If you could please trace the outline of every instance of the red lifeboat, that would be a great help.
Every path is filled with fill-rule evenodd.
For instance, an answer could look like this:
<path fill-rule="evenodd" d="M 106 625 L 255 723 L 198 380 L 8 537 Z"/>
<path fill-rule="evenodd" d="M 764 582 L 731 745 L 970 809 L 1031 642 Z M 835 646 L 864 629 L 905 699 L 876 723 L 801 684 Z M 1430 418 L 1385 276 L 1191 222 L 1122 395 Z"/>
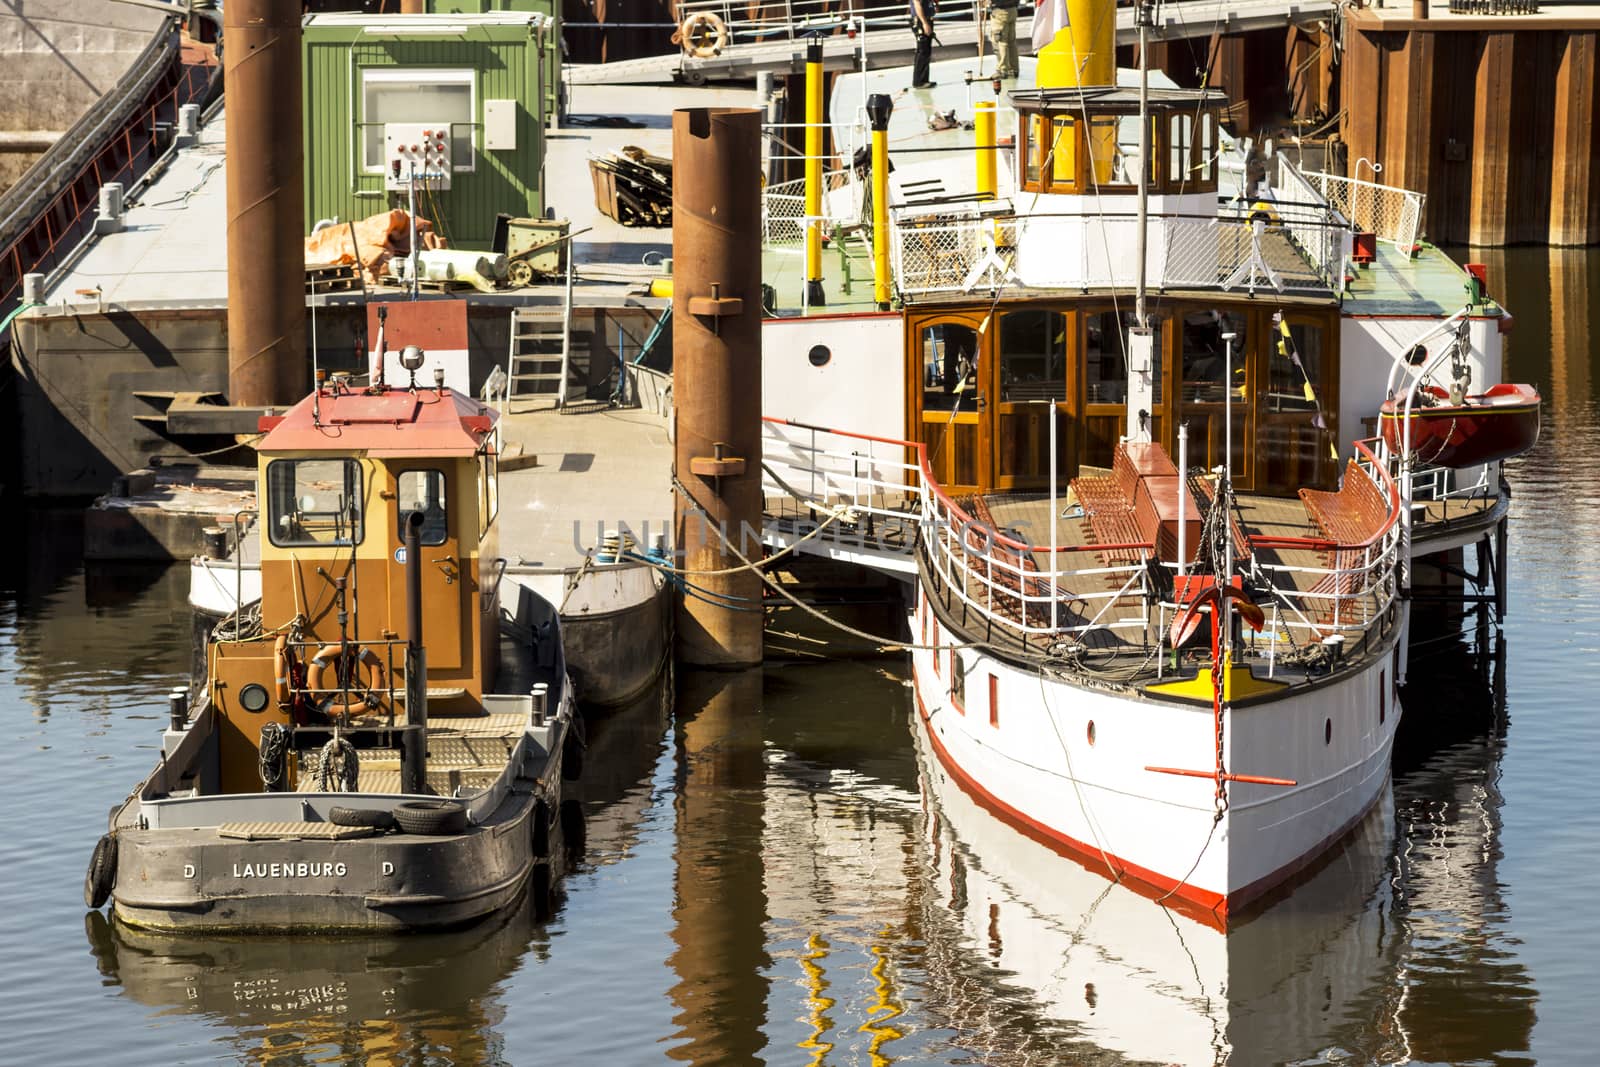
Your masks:
<path fill-rule="evenodd" d="M 1448 391 L 1434 385 L 1419 388 L 1410 416 L 1410 448 L 1420 463 L 1461 469 L 1512 457 L 1527 451 L 1537 442 L 1540 429 L 1540 397 L 1535 387 L 1525 384 L 1497 384 L 1483 393 L 1466 396 L 1460 404 L 1450 404 Z M 1382 436 L 1390 449 L 1398 453 L 1404 447 L 1406 418 L 1403 397 L 1382 404 L 1380 422 Z"/>

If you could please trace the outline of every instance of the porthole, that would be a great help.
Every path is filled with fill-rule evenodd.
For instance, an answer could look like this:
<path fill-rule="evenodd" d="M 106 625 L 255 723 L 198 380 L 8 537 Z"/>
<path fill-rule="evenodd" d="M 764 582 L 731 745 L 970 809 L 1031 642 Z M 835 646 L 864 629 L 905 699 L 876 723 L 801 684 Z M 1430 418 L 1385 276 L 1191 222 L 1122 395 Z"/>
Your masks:
<path fill-rule="evenodd" d="M 819 344 L 811 347 L 808 353 L 809 362 L 815 367 L 823 367 L 831 361 L 831 350 L 825 345 Z"/>
<path fill-rule="evenodd" d="M 1096 729 L 1094 721 L 1090 720 L 1087 725 L 1086 734 L 1087 740 L 1089 745 L 1094 746 L 1096 739 Z"/>
<path fill-rule="evenodd" d="M 257 683 L 251 683 L 242 687 L 239 692 L 239 703 L 244 710 L 251 713 L 261 713 L 267 708 L 269 701 L 269 695 L 265 687 Z"/>
<path fill-rule="evenodd" d="M 1331 744 L 1332 727 L 1331 718 L 1325 720 L 1325 728 L 1324 732 L 1325 744 Z"/>

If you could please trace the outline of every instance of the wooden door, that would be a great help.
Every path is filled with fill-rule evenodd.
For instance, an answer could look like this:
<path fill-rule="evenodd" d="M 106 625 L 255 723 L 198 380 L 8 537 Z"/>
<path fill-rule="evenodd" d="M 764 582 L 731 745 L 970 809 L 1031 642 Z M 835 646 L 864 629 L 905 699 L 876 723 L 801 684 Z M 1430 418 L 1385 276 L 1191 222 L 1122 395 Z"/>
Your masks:
<path fill-rule="evenodd" d="M 980 316 L 969 313 L 939 313 L 915 321 L 907 332 L 913 349 L 908 363 L 915 376 L 911 391 L 915 415 L 914 436 L 925 445 L 934 477 L 947 492 L 957 494 L 977 492 L 984 488 L 992 465 L 990 439 L 982 417 L 988 401 L 981 354 Z"/>

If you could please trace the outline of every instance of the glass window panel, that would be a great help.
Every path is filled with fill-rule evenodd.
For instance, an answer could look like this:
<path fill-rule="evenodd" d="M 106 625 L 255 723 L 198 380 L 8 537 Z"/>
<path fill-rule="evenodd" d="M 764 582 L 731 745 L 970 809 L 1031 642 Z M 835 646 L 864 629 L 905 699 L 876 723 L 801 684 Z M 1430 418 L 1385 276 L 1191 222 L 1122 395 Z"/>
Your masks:
<path fill-rule="evenodd" d="M 410 513 L 420 511 L 424 518 L 421 534 L 421 543 L 425 545 L 443 545 L 448 533 L 446 485 L 443 473 L 437 470 L 415 470 L 402 472 L 397 478 L 398 512 L 402 520 L 398 534 L 399 540 L 404 541 L 405 524 Z"/>
<path fill-rule="evenodd" d="M 1134 185 L 1139 181 L 1140 136 L 1139 131 L 1140 127 L 1138 115 L 1122 116 L 1117 123 L 1117 140 L 1112 179 L 1114 183 Z"/>
<path fill-rule="evenodd" d="M 1224 383 L 1226 375 L 1227 349 L 1222 335 L 1230 332 L 1235 334 L 1232 346 L 1233 383 L 1237 400 L 1244 383 L 1247 345 L 1246 322 L 1239 313 L 1208 310 L 1185 313 L 1183 319 L 1181 344 L 1182 372 L 1181 396 L 1186 403 L 1222 403 L 1224 399 Z"/>
<path fill-rule="evenodd" d="M 1200 125 L 1200 164 L 1198 174 L 1199 181 L 1213 187 L 1217 181 L 1218 165 L 1216 141 L 1216 120 L 1213 112 L 1202 113 Z"/>
<path fill-rule="evenodd" d="M 1052 146 L 1051 183 L 1054 190 L 1064 192 L 1074 191 L 1077 183 L 1076 160 L 1077 137 L 1075 119 L 1058 116 L 1052 119 Z"/>
<path fill-rule="evenodd" d="M 1024 147 L 1024 180 L 1037 190 L 1041 179 L 1041 163 L 1044 153 L 1044 119 L 1042 115 L 1032 114 L 1026 117 L 1026 135 Z"/>
<path fill-rule="evenodd" d="M 1136 324 L 1136 316 L 1131 312 L 1105 311 L 1086 315 L 1085 349 L 1084 353 L 1086 402 L 1090 404 L 1120 404 L 1125 402 L 1127 389 L 1127 331 Z M 1152 365 L 1153 403 L 1160 404 L 1162 399 L 1162 349 L 1159 323 L 1152 321 L 1154 347 Z"/>
<path fill-rule="evenodd" d="M 471 71 L 415 71 L 381 68 L 363 70 L 363 168 L 369 172 L 381 171 L 384 161 L 384 123 L 450 123 L 452 164 L 456 170 L 472 170 L 474 162 L 474 127 Z"/>
<path fill-rule="evenodd" d="M 1115 116 L 1090 117 L 1087 131 L 1088 151 L 1092 166 L 1095 184 L 1104 185 L 1125 181 L 1120 175 L 1118 152 L 1119 121 Z"/>
<path fill-rule="evenodd" d="M 1288 342 L 1276 331 L 1272 340 L 1272 349 L 1268 362 L 1268 410 L 1273 412 L 1316 411 L 1317 403 L 1306 396 L 1305 386 L 1308 380 L 1319 398 L 1322 392 L 1322 329 L 1316 325 L 1291 323 Z"/>
<path fill-rule="evenodd" d="M 924 411 L 976 411 L 977 362 L 978 340 L 976 331 L 971 326 L 955 323 L 939 323 L 923 327 L 921 334 L 921 357 Z"/>
<path fill-rule="evenodd" d="M 362 474 L 359 462 L 352 459 L 272 460 L 267 469 L 268 517 L 269 535 L 273 544 L 286 547 L 359 544 L 363 538 Z"/>
<path fill-rule="evenodd" d="M 1182 186 L 1189 181 L 1192 162 L 1192 117 L 1187 114 L 1175 114 L 1170 117 L 1169 132 L 1169 181 L 1176 186 Z"/>
<path fill-rule="evenodd" d="M 1027 310 L 1007 313 L 1000 317 L 1000 389 L 1002 402 L 1061 401 L 1066 399 L 1066 376 L 1067 322 L 1065 314 L 1051 310 Z"/>

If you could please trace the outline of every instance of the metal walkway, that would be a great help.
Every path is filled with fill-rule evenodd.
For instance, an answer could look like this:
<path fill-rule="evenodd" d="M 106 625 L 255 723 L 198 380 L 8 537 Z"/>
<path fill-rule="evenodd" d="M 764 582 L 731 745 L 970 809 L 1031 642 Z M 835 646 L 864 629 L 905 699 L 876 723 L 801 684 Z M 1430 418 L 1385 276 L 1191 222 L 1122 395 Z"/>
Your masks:
<path fill-rule="evenodd" d="M 642 84 L 676 80 L 698 85 L 707 81 L 749 79 L 759 72 L 799 74 L 804 70 L 805 35 L 814 30 L 830 34 L 824 38 L 824 67 L 829 70 L 858 69 L 864 50 L 868 67 L 876 69 L 910 64 L 914 47 L 904 3 L 858 9 L 863 31 L 854 37 L 832 32 L 845 24 L 839 13 L 811 19 L 800 17 L 757 23 L 741 16 L 746 9 L 726 0 L 693 0 L 681 6 L 685 20 L 699 12 L 715 14 L 729 30 L 731 41 L 718 55 L 702 58 L 679 53 L 610 63 L 568 66 L 563 75 L 569 84 Z M 1338 5 L 1328 0 L 1169 0 L 1161 5 L 1154 37 L 1166 41 L 1250 32 L 1330 17 Z M 934 60 L 976 56 L 978 28 L 972 3 L 954 3 L 939 12 Z M 1118 9 L 1118 44 L 1130 44 L 1136 40 L 1132 7 Z M 1032 4 L 1022 3 L 1016 33 L 1025 50 L 1032 31 Z M 792 10 L 803 7 L 805 0 L 786 5 Z"/>

